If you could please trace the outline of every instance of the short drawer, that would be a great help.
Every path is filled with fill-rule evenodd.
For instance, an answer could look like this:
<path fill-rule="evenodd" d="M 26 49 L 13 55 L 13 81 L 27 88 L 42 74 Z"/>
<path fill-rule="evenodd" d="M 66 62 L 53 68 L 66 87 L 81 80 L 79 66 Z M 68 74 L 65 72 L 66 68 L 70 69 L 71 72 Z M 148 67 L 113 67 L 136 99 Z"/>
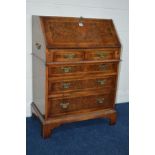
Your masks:
<path fill-rule="evenodd" d="M 99 73 L 97 72 L 102 73 L 106 73 L 104 74 L 111 73 L 116 73 L 117 71 L 117 65 L 119 64 L 115 63 L 98 63 L 94 64 L 88 64 L 87 67 L 87 72 L 92 72 Z"/>
<path fill-rule="evenodd" d="M 50 62 L 73 62 L 80 61 L 84 60 L 84 52 L 76 50 L 50 50 L 48 54 L 48 56 L 47 61 Z"/>
<path fill-rule="evenodd" d="M 49 66 L 48 71 L 49 77 L 56 76 L 62 76 L 76 74 L 78 73 L 79 74 L 84 72 L 84 67 L 86 67 L 80 64 L 77 65 L 55 65 Z"/>
<path fill-rule="evenodd" d="M 85 52 L 85 59 L 90 61 L 93 60 L 103 60 L 116 59 L 115 57 L 116 53 L 115 55 L 115 50 L 110 50 L 106 49 L 108 50 L 93 50 Z"/>
<path fill-rule="evenodd" d="M 115 84 L 116 78 L 115 76 L 108 76 L 110 77 L 106 77 L 90 78 L 76 79 L 66 80 L 60 81 L 49 80 L 48 89 L 48 91 L 49 95 L 55 93 L 60 93 L 72 91 L 80 91 L 94 89 L 102 89 L 104 91 L 108 91 L 110 89 L 115 88 Z"/>
<path fill-rule="evenodd" d="M 115 78 L 115 76 L 111 76 L 109 77 L 102 77 L 98 78 L 100 77 L 93 79 L 88 79 L 86 82 L 86 88 L 101 89 L 104 91 L 107 91 L 107 93 L 109 89 L 112 90 L 110 89 L 115 89 L 116 76 Z"/>
<path fill-rule="evenodd" d="M 59 93 L 71 91 L 78 91 L 82 89 L 85 89 L 86 87 L 86 85 L 85 80 L 75 79 L 73 80 L 66 80 L 56 81 L 50 80 L 48 86 L 49 92 L 48 90 L 49 94 L 49 95 L 55 93 Z"/>
<path fill-rule="evenodd" d="M 81 110 L 91 109 L 100 108 L 108 108 L 112 107 L 113 103 L 113 94 L 105 94 L 100 95 L 88 96 L 72 98 L 53 99 L 50 99 L 48 100 L 49 104 L 48 102 L 49 109 L 48 107 L 49 113 L 48 111 L 49 116 L 59 115 L 72 113 L 77 112 Z"/>

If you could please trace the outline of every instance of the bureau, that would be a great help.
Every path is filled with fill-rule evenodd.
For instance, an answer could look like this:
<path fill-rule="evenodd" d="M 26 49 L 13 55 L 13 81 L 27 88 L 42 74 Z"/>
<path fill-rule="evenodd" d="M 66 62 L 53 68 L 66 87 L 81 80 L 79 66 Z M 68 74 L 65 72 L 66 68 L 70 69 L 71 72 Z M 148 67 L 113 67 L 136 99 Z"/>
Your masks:
<path fill-rule="evenodd" d="M 45 138 L 49 137 L 53 129 L 61 124 L 97 118 L 105 118 L 109 119 L 109 124 L 115 124 L 117 114 L 115 108 L 115 102 L 117 86 L 118 69 L 120 58 L 120 48 L 121 46 L 113 23 L 111 19 L 94 19 L 88 18 L 58 17 L 32 16 L 32 48 L 33 92 L 32 113 L 40 119 L 42 126 L 42 136 Z"/>

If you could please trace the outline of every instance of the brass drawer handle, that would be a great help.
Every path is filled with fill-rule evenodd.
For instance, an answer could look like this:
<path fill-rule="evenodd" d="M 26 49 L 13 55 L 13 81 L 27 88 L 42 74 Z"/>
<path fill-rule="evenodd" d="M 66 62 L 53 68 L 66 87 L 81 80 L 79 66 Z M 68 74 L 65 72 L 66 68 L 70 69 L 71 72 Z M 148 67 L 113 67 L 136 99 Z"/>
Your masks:
<path fill-rule="evenodd" d="M 74 54 L 66 54 L 65 53 L 64 58 L 68 59 L 72 59 L 75 58 L 76 55 Z"/>
<path fill-rule="evenodd" d="M 96 53 L 97 57 L 101 58 L 105 58 L 107 55 L 107 53 L 99 52 Z"/>
<path fill-rule="evenodd" d="M 41 44 L 40 43 L 36 43 L 35 45 L 38 50 L 41 49 Z"/>
<path fill-rule="evenodd" d="M 64 67 L 60 68 L 62 69 L 64 73 L 68 73 L 72 71 L 72 67 Z"/>
<path fill-rule="evenodd" d="M 101 85 L 104 85 L 106 81 L 107 80 L 97 80 L 96 82 Z"/>
<path fill-rule="evenodd" d="M 104 103 L 104 98 L 97 98 L 96 100 L 98 104 L 100 104 Z"/>
<path fill-rule="evenodd" d="M 63 89 L 68 89 L 70 87 L 71 83 L 63 83 L 62 85 Z"/>
<path fill-rule="evenodd" d="M 63 103 L 60 103 L 61 108 L 63 109 L 67 109 L 69 107 L 69 103 L 67 102 L 68 103 L 61 102 Z"/>
<path fill-rule="evenodd" d="M 106 64 L 102 64 L 100 65 L 99 66 L 100 70 L 104 70 L 107 69 L 107 65 Z"/>

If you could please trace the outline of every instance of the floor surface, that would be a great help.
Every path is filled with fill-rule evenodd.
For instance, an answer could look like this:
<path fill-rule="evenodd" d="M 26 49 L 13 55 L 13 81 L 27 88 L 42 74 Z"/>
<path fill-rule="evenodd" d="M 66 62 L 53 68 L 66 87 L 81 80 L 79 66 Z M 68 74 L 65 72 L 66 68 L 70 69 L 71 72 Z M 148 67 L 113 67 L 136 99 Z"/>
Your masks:
<path fill-rule="evenodd" d="M 27 142 L 27 155 L 129 155 L 129 131 L 128 133 L 129 126 L 129 110 L 128 103 L 123 103 L 121 104 L 117 104 L 116 108 L 118 112 L 118 117 L 116 125 L 112 126 L 108 126 L 108 120 L 104 119 L 98 119 L 79 122 L 74 123 L 66 124 L 54 129 L 51 137 L 47 139 L 43 139 L 41 136 L 41 128 L 40 123 L 37 118 L 31 117 L 26 119 L 27 127 L 27 134 L 26 132 L 27 139 L 26 144 Z"/>

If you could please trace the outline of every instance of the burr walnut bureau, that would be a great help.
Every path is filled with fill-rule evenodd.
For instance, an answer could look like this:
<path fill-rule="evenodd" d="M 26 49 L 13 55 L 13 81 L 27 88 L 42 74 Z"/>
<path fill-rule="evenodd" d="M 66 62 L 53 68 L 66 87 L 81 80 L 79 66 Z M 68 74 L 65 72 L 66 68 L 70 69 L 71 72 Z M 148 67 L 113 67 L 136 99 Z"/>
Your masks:
<path fill-rule="evenodd" d="M 32 113 L 40 119 L 42 126 L 42 134 L 45 139 L 50 136 L 52 129 L 62 124 L 72 122 L 80 121 L 97 118 L 108 118 L 110 124 L 115 124 L 116 120 L 115 99 L 116 95 L 118 71 L 118 67 L 120 59 L 120 48 L 121 46 L 112 20 L 108 19 L 75 18 L 71 17 L 54 17 L 32 16 L 32 42 L 33 82 L 33 94 Z"/>

